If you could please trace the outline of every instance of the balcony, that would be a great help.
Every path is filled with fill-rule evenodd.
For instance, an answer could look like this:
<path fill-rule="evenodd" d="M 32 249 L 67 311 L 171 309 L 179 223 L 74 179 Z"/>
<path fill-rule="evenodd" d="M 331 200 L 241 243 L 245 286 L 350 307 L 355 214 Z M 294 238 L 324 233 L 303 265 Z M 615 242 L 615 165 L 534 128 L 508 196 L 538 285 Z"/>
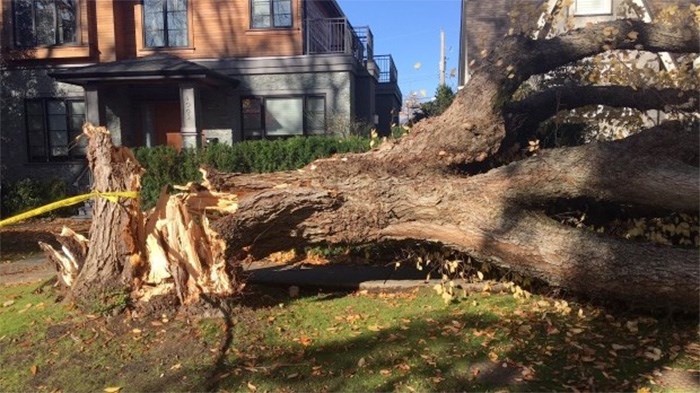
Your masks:
<path fill-rule="evenodd" d="M 391 55 L 378 55 L 374 56 L 374 60 L 377 65 L 379 72 L 378 83 L 397 83 L 398 79 L 398 73 L 395 64 Z"/>
<path fill-rule="evenodd" d="M 306 54 L 351 54 L 360 64 L 366 59 L 366 47 L 358 34 L 346 18 L 324 18 L 320 19 L 308 19 L 306 22 Z M 369 40 L 365 39 L 366 42 L 371 43 L 371 31 L 367 28 Z M 367 52 L 371 53 L 371 49 Z"/>

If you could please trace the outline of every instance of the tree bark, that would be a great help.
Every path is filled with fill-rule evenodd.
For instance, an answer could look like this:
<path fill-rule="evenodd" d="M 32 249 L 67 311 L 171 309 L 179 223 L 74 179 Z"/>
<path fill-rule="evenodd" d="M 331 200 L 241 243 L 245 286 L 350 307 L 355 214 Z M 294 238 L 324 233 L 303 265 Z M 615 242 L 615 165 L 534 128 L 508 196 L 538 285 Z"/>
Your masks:
<path fill-rule="evenodd" d="M 214 189 L 239 195 L 239 211 L 214 225 L 232 248 L 258 256 L 293 246 L 319 242 L 361 244 L 391 240 L 411 240 L 435 242 L 513 270 L 596 297 L 613 298 L 654 307 L 674 307 L 696 311 L 698 303 L 698 250 L 646 244 L 563 226 L 538 211 L 556 199 L 588 198 L 655 209 L 697 213 L 699 200 L 697 127 L 685 131 L 677 122 L 648 130 L 624 140 L 542 152 L 532 157 L 473 176 L 459 171 L 461 165 L 497 159 L 506 136 L 506 106 L 515 90 L 528 77 L 613 48 L 629 49 L 641 46 L 650 51 L 692 52 L 698 49 L 698 31 L 650 25 L 635 21 L 616 21 L 574 31 L 551 40 L 533 41 L 521 36 L 507 38 L 499 48 L 487 57 L 465 88 L 457 94 L 454 104 L 440 117 L 419 122 L 408 137 L 386 143 L 369 153 L 318 160 L 301 171 L 259 175 L 234 175 L 209 172 L 208 180 Z M 650 107 L 670 104 L 665 100 L 636 102 L 635 96 L 622 98 L 623 104 Z M 609 88 L 601 98 L 612 99 L 617 88 Z M 682 104 L 690 99 L 686 96 L 668 101 Z"/>
<path fill-rule="evenodd" d="M 559 149 L 475 176 L 465 177 L 446 174 L 415 177 L 391 176 L 380 178 L 359 171 L 352 177 L 320 175 L 308 166 L 303 172 L 249 176 L 209 173 L 208 181 L 220 190 L 241 195 L 238 212 L 219 221 L 215 227 L 233 249 L 245 249 L 257 257 L 297 245 L 320 242 L 362 244 L 392 240 L 418 240 L 438 243 L 524 274 L 591 295 L 654 306 L 673 306 L 688 309 L 697 306 L 698 249 L 676 249 L 603 236 L 579 229 L 566 227 L 531 208 L 561 198 L 587 196 L 602 200 L 632 202 L 643 206 L 669 208 L 681 211 L 697 211 L 700 188 L 697 169 L 683 161 L 698 155 L 697 131 L 679 131 L 673 127 L 660 127 L 618 142 L 596 143 L 569 149 Z M 331 160 L 352 166 L 351 157 Z M 615 161 L 615 169 L 606 167 Z"/>
<path fill-rule="evenodd" d="M 129 293 L 137 271 L 144 266 L 142 245 L 136 240 L 143 237 L 143 218 L 138 199 L 120 198 L 116 203 L 104 198 L 98 197 L 94 199 L 93 214 L 96 219 L 92 222 L 90 230 L 90 245 L 83 267 L 72 286 L 72 293 L 77 301 L 91 307 L 99 307 L 100 303 L 108 302 L 110 298 Z M 88 139 L 87 154 L 89 165 L 94 177 L 94 190 L 100 192 L 127 191 L 140 191 L 140 176 L 143 170 L 129 149 L 114 147 L 111 142 L 111 136 L 105 128 L 86 126 L 83 131 Z"/>

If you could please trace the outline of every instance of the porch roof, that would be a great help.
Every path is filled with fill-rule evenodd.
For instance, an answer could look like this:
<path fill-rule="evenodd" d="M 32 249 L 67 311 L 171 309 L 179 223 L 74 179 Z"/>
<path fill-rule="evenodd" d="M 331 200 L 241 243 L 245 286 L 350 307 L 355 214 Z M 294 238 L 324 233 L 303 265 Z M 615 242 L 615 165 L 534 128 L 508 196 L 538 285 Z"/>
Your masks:
<path fill-rule="evenodd" d="M 73 68 L 65 68 L 48 74 L 59 81 L 80 85 L 84 85 L 96 83 L 105 83 L 164 82 L 197 81 L 210 85 L 227 85 L 235 88 L 241 81 L 229 76 L 193 62 L 170 55 L 164 54 L 158 54 L 140 58 L 130 59 Z"/>

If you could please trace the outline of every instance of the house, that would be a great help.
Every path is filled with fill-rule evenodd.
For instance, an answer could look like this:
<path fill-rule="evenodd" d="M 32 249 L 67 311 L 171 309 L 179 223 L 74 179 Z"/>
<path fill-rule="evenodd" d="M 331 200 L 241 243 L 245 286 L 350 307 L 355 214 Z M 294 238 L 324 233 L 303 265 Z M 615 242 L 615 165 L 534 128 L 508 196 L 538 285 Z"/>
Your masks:
<path fill-rule="evenodd" d="M 135 146 L 171 145 L 178 147 L 194 147 L 213 142 L 232 143 L 248 139 L 270 138 L 327 133 L 328 129 L 341 130 L 359 121 L 375 125 L 381 133 L 388 133 L 390 125 L 397 120 L 402 99 L 392 56 L 373 54 L 373 36 L 369 27 L 353 27 L 335 0 L 0 0 L 0 65 L 2 106 L 0 110 L 2 181 L 11 181 L 27 177 L 64 179 L 75 184 L 86 176 L 84 140 L 79 137 L 84 120 L 109 127 L 116 145 Z"/>
<path fill-rule="evenodd" d="M 590 23 L 602 22 L 627 17 L 635 17 L 649 22 L 665 8 L 673 5 L 688 6 L 695 0 L 462 0 L 458 86 L 462 88 L 469 80 L 471 70 L 501 39 L 510 33 L 524 31 L 539 38 L 543 38 L 568 28 L 576 28 L 585 26 Z M 671 55 L 662 53 L 658 56 L 662 67 L 672 69 L 675 65 Z M 561 12 L 564 17 L 553 23 L 548 23 L 546 16 Z M 532 30 L 526 30 L 534 25 L 532 21 L 538 21 Z"/>

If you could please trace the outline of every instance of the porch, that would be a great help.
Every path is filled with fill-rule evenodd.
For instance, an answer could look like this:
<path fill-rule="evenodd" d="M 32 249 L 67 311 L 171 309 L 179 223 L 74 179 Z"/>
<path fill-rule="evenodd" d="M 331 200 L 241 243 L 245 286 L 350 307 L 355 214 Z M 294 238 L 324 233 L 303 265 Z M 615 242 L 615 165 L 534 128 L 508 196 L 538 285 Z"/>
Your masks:
<path fill-rule="evenodd" d="M 84 90 L 86 122 L 107 126 L 112 130 L 121 130 L 115 142 L 129 146 L 144 146 L 169 145 L 179 149 L 201 146 L 204 141 L 202 133 L 203 126 L 201 96 L 203 92 L 208 95 L 218 88 L 233 89 L 238 85 L 238 81 L 208 68 L 173 56 L 157 55 L 144 58 L 119 61 L 53 72 L 49 75 L 59 81 L 82 86 Z"/>

